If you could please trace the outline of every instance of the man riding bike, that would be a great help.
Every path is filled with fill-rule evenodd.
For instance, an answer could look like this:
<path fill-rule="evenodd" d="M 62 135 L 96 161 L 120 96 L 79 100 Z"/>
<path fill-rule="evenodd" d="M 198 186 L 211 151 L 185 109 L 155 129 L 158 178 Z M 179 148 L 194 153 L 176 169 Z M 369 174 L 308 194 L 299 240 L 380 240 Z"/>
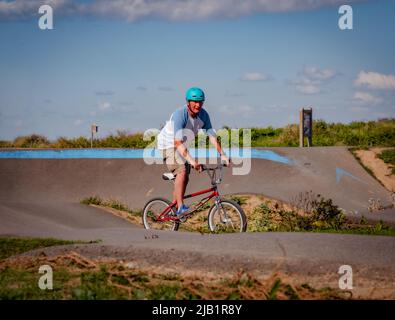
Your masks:
<path fill-rule="evenodd" d="M 184 194 L 189 180 L 190 166 L 200 172 L 202 168 L 198 161 L 192 158 L 187 148 L 189 142 L 196 137 L 199 129 L 205 129 L 209 137 L 209 139 L 221 156 L 221 161 L 227 165 L 231 162 L 223 150 L 212 127 L 209 115 L 205 109 L 203 109 L 203 104 L 205 100 L 205 95 L 202 89 L 195 87 L 191 87 L 186 93 L 186 100 L 187 104 L 173 112 L 170 118 L 157 137 L 158 145 L 158 149 L 161 150 L 162 156 L 169 170 L 176 176 L 174 186 L 173 196 L 177 203 L 177 216 L 181 216 L 188 212 L 189 208 L 183 203 Z"/>

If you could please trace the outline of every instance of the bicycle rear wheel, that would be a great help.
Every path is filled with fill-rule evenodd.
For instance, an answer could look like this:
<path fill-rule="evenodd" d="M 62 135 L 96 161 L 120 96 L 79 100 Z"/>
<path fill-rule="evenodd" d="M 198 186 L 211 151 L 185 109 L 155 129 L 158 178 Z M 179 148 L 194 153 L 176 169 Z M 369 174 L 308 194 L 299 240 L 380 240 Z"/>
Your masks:
<path fill-rule="evenodd" d="M 223 232 L 227 233 L 236 232 L 245 232 L 247 227 L 247 219 L 245 214 L 242 208 L 235 202 L 231 200 L 221 198 L 221 200 L 218 207 L 214 204 L 211 208 L 208 215 L 208 226 L 211 232 Z"/>
<path fill-rule="evenodd" d="M 172 204 L 169 200 L 162 198 L 154 198 L 148 202 L 145 206 L 143 210 L 142 218 L 143 224 L 146 229 L 166 230 L 173 231 L 177 231 L 179 227 L 179 222 L 171 220 L 169 221 L 158 221 L 157 219 L 161 213 L 162 213 Z M 172 214 L 176 214 L 175 210 L 171 209 L 166 215 Z"/>

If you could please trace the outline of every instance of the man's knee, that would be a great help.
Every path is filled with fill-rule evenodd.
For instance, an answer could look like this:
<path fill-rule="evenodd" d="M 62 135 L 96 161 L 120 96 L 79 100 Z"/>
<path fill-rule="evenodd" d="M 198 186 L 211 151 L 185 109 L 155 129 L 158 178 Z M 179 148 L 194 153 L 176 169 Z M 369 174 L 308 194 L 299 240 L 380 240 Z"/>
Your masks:
<path fill-rule="evenodd" d="M 177 172 L 177 177 L 180 177 L 178 178 L 184 180 L 182 181 L 187 181 L 189 177 L 189 176 L 186 170 L 184 170 L 180 171 L 178 174 Z"/>

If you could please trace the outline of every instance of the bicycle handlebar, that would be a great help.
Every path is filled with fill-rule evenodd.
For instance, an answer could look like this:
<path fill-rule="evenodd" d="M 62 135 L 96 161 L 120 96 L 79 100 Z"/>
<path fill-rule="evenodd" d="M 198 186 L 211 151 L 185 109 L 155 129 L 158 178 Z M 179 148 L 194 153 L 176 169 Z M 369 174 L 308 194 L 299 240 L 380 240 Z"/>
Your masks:
<path fill-rule="evenodd" d="M 229 167 L 225 164 L 227 163 L 221 163 L 221 164 L 215 167 L 210 168 L 210 167 L 205 166 L 207 165 L 201 165 L 202 169 L 202 171 L 212 171 L 223 168 L 224 167 Z"/>
<path fill-rule="evenodd" d="M 206 166 L 207 165 L 201 165 L 202 171 L 207 171 L 207 173 L 209 176 L 211 180 L 212 185 L 216 185 L 221 183 L 222 181 L 222 171 L 223 167 L 227 167 L 226 163 L 222 162 L 221 163 L 221 164 L 211 168 Z M 220 169 L 219 177 L 216 176 L 216 170 Z M 210 173 L 211 172 L 213 173 Z"/>

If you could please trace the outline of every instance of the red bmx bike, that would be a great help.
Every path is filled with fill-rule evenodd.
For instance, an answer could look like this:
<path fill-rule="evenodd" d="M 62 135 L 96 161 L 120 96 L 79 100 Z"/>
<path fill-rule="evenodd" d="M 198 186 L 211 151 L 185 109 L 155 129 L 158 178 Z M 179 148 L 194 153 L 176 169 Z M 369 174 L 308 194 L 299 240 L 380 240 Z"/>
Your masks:
<path fill-rule="evenodd" d="M 179 219 L 176 214 L 177 206 L 176 201 L 171 202 L 164 198 L 155 198 L 148 201 L 143 210 L 142 218 L 144 227 L 147 229 L 168 230 L 177 231 L 181 223 L 183 223 L 206 204 L 210 200 L 214 198 L 214 203 L 208 211 L 207 221 L 209 230 L 213 232 L 245 232 L 247 227 L 247 221 L 246 216 L 243 210 L 235 201 L 222 198 L 218 191 L 218 186 L 222 181 L 222 173 L 224 165 L 222 164 L 215 167 L 210 168 L 206 166 L 202 165 L 202 171 L 206 171 L 211 180 L 211 188 L 184 196 L 184 200 L 190 198 L 205 194 L 210 194 L 203 198 L 186 213 Z M 162 177 L 165 180 L 174 181 L 175 177 L 172 173 L 164 173 Z"/>

